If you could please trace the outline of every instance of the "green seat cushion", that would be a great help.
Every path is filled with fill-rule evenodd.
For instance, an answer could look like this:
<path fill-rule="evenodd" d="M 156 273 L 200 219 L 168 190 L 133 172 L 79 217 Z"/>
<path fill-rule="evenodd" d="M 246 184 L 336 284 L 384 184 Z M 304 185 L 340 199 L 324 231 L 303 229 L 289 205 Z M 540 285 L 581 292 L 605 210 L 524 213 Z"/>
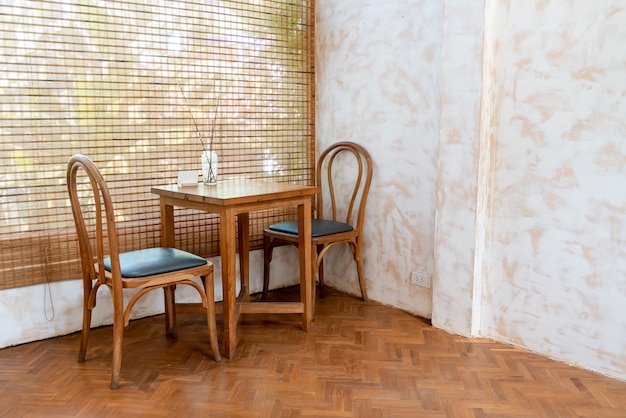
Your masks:
<path fill-rule="evenodd" d="M 346 223 L 336 221 L 321 219 L 312 219 L 312 237 L 317 237 L 352 231 L 353 227 Z M 269 229 L 279 232 L 288 233 L 296 235 L 298 234 L 298 225 L 297 221 L 289 221 L 271 225 Z"/>
<path fill-rule="evenodd" d="M 184 251 L 172 248 L 164 248 L 158 247 L 133 251 L 122 253 L 119 256 L 122 277 L 133 278 L 137 278 L 166 273 L 189 268 L 198 267 L 207 264 L 207 260 L 203 258 Z M 110 257 L 104 259 L 104 266 L 107 271 L 111 271 L 111 266 Z"/>

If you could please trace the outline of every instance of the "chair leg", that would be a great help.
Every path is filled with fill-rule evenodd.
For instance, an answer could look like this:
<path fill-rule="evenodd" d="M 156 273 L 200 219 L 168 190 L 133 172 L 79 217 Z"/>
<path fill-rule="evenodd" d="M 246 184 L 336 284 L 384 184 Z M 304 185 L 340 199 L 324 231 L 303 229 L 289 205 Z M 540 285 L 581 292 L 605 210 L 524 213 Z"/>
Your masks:
<path fill-rule="evenodd" d="M 81 337 L 78 358 L 78 362 L 84 362 L 86 357 L 86 353 L 91 326 L 92 312 L 95 302 L 96 293 L 99 286 L 94 289 L 91 280 L 87 279 L 84 279 L 83 286 L 83 315 Z"/>
<path fill-rule="evenodd" d="M 85 303 L 83 307 L 83 318 L 81 335 L 79 352 L 78 357 L 78 362 L 85 362 L 86 353 L 90 331 L 91 320 L 92 314 L 92 309 Z"/>
<path fill-rule="evenodd" d="M 214 300 L 214 281 L 212 275 L 210 279 L 205 277 L 201 277 L 205 289 L 205 293 L 207 300 L 207 318 L 210 342 L 211 348 L 213 352 L 215 361 L 221 361 L 221 357 L 218 340 L 217 333 L 216 318 Z"/>
<path fill-rule="evenodd" d="M 311 283 L 311 291 L 312 309 L 311 307 L 312 313 L 312 320 L 315 320 L 315 307 L 317 299 L 317 277 L 319 276 L 322 281 L 321 274 L 324 274 L 321 270 L 316 268 L 318 259 L 318 254 L 316 253 L 313 258 L 313 263 Z"/>
<path fill-rule="evenodd" d="M 268 296 L 270 276 L 270 264 L 272 260 L 272 255 L 273 249 L 270 237 L 264 236 L 263 243 L 264 262 L 263 277 L 263 284 L 262 301 L 266 301 Z"/>
<path fill-rule="evenodd" d="M 364 279 L 364 271 L 362 254 L 362 250 L 360 246 L 356 246 L 355 251 L 355 259 L 357 266 L 357 271 L 359 282 L 360 287 L 362 295 L 362 299 L 365 301 L 368 301 L 368 297 L 367 294 Z"/>
<path fill-rule="evenodd" d="M 113 347 L 112 370 L 111 383 L 110 387 L 114 390 L 119 388 L 119 379 L 121 367 L 122 353 L 122 347 L 124 326 L 123 317 L 124 313 L 122 297 L 120 289 L 119 301 L 113 294 L 114 299 L 113 304 Z"/>
<path fill-rule="evenodd" d="M 175 305 L 175 286 L 168 286 L 163 288 L 164 292 L 165 316 L 166 336 L 173 338 L 177 338 L 177 327 Z"/>
<path fill-rule="evenodd" d="M 316 262 L 319 262 L 318 276 L 320 289 L 322 289 L 324 285 L 324 272 L 323 265 L 323 263 L 324 265 L 323 258 L 320 260 L 316 260 Z M 317 253 L 316 253 L 318 256 L 324 247 L 324 245 L 318 245 L 316 249 Z"/>

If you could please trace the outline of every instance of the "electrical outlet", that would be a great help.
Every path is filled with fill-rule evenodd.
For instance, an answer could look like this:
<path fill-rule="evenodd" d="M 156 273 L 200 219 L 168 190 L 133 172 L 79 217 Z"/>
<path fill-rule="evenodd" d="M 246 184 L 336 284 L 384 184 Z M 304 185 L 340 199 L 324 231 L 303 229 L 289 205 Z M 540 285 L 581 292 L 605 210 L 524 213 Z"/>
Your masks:
<path fill-rule="evenodd" d="M 426 288 L 430 288 L 430 278 L 428 274 L 427 273 L 417 272 L 415 272 L 415 271 L 411 273 L 411 284 L 417 286 Z"/>

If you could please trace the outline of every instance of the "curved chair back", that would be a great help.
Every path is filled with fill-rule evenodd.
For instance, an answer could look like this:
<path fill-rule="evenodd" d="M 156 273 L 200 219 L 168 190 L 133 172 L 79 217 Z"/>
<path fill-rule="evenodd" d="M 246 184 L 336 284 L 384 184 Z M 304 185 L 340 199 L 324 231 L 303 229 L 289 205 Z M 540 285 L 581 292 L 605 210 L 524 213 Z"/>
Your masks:
<path fill-rule="evenodd" d="M 365 207 L 372 179 L 372 161 L 367 150 L 358 144 L 344 141 L 333 144 L 320 155 L 316 169 L 316 185 L 322 188 L 322 192 L 316 199 L 316 219 L 331 219 L 335 221 L 341 221 L 351 225 L 361 231 L 364 220 Z M 330 216 L 324 216 L 324 205 L 330 208 Z M 350 178 L 351 182 L 345 181 Z M 323 199 L 328 199 L 328 203 Z"/>
<path fill-rule="evenodd" d="M 119 258 L 119 244 L 112 201 L 107 185 L 99 170 L 89 158 L 83 155 L 78 154 L 71 157 L 67 170 L 67 183 L 78 236 L 80 255 L 84 281 L 88 281 L 91 288 L 91 280 L 96 279 L 95 262 L 99 272 L 105 272 L 104 261 L 105 257 L 110 257 L 111 263 L 111 274 L 114 284 L 120 284 L 121 278 Z M 78 181 L 79 172 L 80 168 L 85 172 L 90 190 L 82 189 L 83 183 Z M 94 225 L 88 227 L 85 218 L 93 220 Z"/>

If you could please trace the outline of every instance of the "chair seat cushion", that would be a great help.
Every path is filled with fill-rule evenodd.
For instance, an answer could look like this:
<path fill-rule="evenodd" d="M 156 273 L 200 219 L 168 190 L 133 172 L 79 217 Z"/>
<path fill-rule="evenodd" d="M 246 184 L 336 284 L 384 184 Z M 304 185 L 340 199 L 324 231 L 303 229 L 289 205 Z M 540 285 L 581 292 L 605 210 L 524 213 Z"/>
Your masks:
<path fill-rule="evenodd" d="M 121 273 L 123 277 L 132 278 L 137 278 L 166 273 L 189 268 L 198 267 L 207 264 L 207 260 L 203 258 L 184 251 L 172 248 L 166 248 L 158 247 L 127 252 L 119 254 Z M 111 271 L 110 257 L 104 258 L 104 266 L 107 271 Z"/>
<path fill-rule="evenodd" d="M 346 223 L 336 221 L 321 219 L 312 219 L 312 237 L 318 237 L 352 231 L 353 227 Z M 296 235 L 298 234 L 298 225 L 297 221 L 289 221 L 271 225 L 269 229 L 279 232 L 288 233 Z"/>

